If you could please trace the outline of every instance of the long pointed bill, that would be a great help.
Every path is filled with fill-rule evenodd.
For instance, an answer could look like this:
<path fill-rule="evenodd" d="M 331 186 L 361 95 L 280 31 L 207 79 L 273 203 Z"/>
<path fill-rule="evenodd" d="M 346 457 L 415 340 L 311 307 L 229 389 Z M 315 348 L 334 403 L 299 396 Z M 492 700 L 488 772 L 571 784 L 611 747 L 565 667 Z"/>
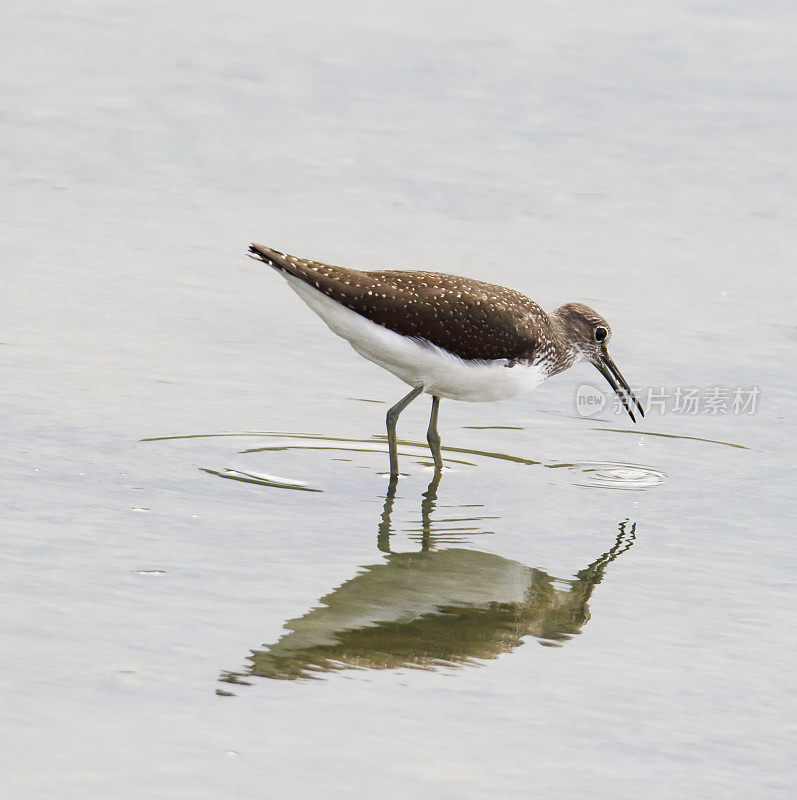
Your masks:
<path fill-rule="evenodd" d="M 640 402 L 631 390 L 629 385 L 622 375 L 617 367 L 606 352 L 601 357 L 600 361 L 593 362 L 595 366 L 605 378 L 622 402 L 632 421 L 636 421 L 631 405 L 633 403 L 641 416 L 644 417 L 644 410 Z"/>

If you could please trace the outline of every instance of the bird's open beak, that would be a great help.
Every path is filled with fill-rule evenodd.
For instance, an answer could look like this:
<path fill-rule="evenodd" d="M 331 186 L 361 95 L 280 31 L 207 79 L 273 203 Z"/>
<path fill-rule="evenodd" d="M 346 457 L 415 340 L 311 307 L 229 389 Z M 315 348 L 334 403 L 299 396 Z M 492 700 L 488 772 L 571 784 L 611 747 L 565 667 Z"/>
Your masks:
<path fill-rule="evenodd" d="M 631 406 L 633 402 L 641 417 L 644 417 L 644 409 L 617 367 L 609 356 L 607 352 L 603 352 L 599 359 L 593 362 L 594 366 L 600 371 L 622 402 L 632 421 L 637 422 Z"/>

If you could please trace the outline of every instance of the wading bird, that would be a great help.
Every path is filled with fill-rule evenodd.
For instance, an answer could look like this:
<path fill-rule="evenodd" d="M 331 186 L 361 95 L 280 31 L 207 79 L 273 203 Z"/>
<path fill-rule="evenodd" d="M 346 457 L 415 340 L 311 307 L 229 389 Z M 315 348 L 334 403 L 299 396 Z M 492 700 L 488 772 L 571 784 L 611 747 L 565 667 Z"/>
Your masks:
<path fill-rule="evenodd" d="M 318 314 L 333 332 L 347 340 L 360 355 L 391 372 L 413 388 L 387 412 L 386 419 L 391 480 L 398 477 L 396 422 L 403 409 L 423 392 L 433 397 L 427 438 L 437 471 L 443 468 L 437 424 L 440 398 L 475 402 L 508 399 L 581 361 L 589 361 L 600 371 L 621 400 L 631 419 L 636 422 L 633 407 L 644 417 L 643 407 L 606 351 L 612 329 L 603 317 L 586 305 L 570 302 L 548 313 L 528 297 L 512 289 L 457 275 L 423 271 L 350 269 L 303 259 L 255 243 L 249 248 L 252 256 L 277 270 L 307 305 Z"/>

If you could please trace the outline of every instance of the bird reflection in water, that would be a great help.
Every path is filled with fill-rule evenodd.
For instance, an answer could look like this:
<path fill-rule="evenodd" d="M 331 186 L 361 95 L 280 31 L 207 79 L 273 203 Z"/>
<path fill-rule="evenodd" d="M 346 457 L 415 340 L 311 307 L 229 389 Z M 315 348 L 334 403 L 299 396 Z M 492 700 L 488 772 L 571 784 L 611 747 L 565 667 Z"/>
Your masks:
<path fill-rule="evenodd" d="M 319 605 L 303 616 L 285 623 L 287 631 L 277 642 L 250 654 L 246 671 L 223 673 L 221 680 L 230 683 L 245 683 L 248 676 L 288 679 L 319 677 L 323 673 L 348 669 L 438 668 L 477 663 L 513 651 L 530 635 L 546 646 L 559 646 L 579 632 L 590 618 L 588 602 L 607 565 L 633 545 L 636 523 L 621 521 L 614 545 L 570 579 L 557 579 L 538 569 L 489 553 L 463 548 L 436 549 L 432 518 L 440 476 L 439 471 L 423 496 L 420 552 L 394 552 L 390 551 L 391 516 L 397 482 L 391 482 L 378 529 L 378 547 L 386 554 L 384 562 L 365 567 L 362 572 L 319 600 Z"/>

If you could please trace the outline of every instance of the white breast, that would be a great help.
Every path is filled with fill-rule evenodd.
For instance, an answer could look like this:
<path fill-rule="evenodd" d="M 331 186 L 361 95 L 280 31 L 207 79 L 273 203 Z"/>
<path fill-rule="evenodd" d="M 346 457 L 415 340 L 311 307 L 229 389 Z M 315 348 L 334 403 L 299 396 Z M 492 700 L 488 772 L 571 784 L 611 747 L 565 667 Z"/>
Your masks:
<path fill-rule="evenodd" d="M 330 298 L 298 278 L 282 272 L 291 287 L 324 321 L 333 332 L 347 340 L 360 355 L 384 368 L 413 387 L 422 386 L 425 392 L 443 398 L 474 402 L 507 399 L 538 385 L 547 377 L 542 367 L 517 364 L 510 367 L 506 359 L 483 361 L 466 361 L 438 347 L 394 332 L 374 323 Z"/>

